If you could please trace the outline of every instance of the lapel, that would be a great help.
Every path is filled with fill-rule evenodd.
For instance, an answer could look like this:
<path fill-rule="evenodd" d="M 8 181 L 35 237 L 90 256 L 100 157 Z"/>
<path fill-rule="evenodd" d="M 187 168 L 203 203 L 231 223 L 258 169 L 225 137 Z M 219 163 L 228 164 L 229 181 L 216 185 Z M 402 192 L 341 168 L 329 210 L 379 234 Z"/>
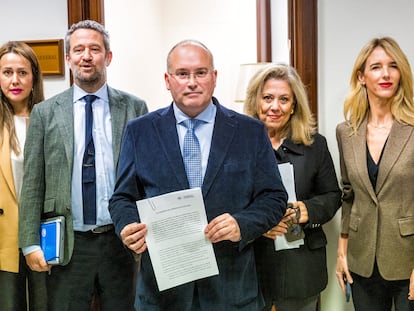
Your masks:
<path fill-rule="evenodd" d="M 212 102 L 216 105 L 217 109 L 212 139 L 208 163 L 202 187 L 203 196 L 206 197 L 217 175 L 223 164 L 225 158 L 231 145 L 231 142 L 235 134 L 237 126 L 237 122 L 234 117 L 234 114 L 229 110 L 223 108 L 219 103 L 215 97 Z"/>
<path fill-rule="evenodd" d="M 383 151 L 383 154 L 379 168 L 376 189 L 377 194 L 380 192 L 392 169 L 403 151 L 405 146 L 408 142 L 411 136 L 413 131 L 413 127 L 411 126 L 401 124 L 398 122 L 394 121 L 393 125 L 390 132 L 387 142 Z"/>
<path fill-rule="evenodd" d="M 56 101 L 56 105 L 54 106 L 56 111 L 53 115 L 60 130 L 62 136 L 62 140 L 65 147 L 66 158 L 68 159 L 69 168 L 73 168 L 73 161 L 74 139 L 74 131 L 73 108 L 73 86 L 66 91 L 64 91 L 61 95 L 57 97 Z"/>
<path fill-rule="evenodd" d="M 170 107 L 160 111 L 160 118 L 153 118 L 153 126 L 162 150 L 158 151 L 164 153 L 168 163 L 171 168 L 173 172 L 173 176 L 175 176 L 181 188 L 188 188 L 189 186 L 182 157 L 181 152 L 179 145 L 178 136 L 176 126 L 176 121 L 173 110 L 172 105 L 168 106 Z M 156 144 L 154 144 L 155 149 Z"/>
<path fill-rule="evenodd" d="M 203 196 L 205 197 L 210 189 L 219 171 L 223 164 L 226 155 L 229 149 L 237 127 L 237 122 L 230 111 L 223 108 L 214 97 L 212 102 L 216 105 L 217 110 L 210 151 L 207 167 L 202 187 Z M 160 112 L 160 117 L 153 120 L 153 125 L 161 147 L 162 151 L 165 155 L 168 163 L 172 170 L 174 175 L 182 188 L 187 188 L 189 187 L 185 170 L 179 145 L 176 127 L 176 121 L 172 106 Z"/>
<path fill-rule="evenodd" d="M 115 166 L 115 168 L 118 162 L 121 143 L 122 138 L 125 125 L 127 121 L 127 104 L 122 96 L 115 92 L 111 87 L 107 86 L 108 91 L 109 105 L 110 112 L 111 116 L 112 140 L 113 151 L 113 155 Z"/>
<path fill-rule="evenodd" d="M 9 192 L 13 195 L 13 197 L 17 202 L 17 198 L 16 195 L 13 175 L 11 165 L 11 151 L 9 141 L 9 134 L 8 130 L 4 127 L 3 132 L 3 142 L 0 147 L 0 173 L 3 177 L 2 179 L 4 180 L 7 188 L 9 188 Z"/>
<path fill-rule="evenodd" d="M 377 197 L 370 181 L 368 172 L 367 163 L 367 151 L 366 140 L 367 130 L 366 132 L 367 126 L 367 118 L 361 123 L 358 129 L 356 134 L 350 137 L 350 146 L 352 146 L 353 153 L 355 166 L 361 180 L 367 191 L 375 203 L 377 201 Z"/>

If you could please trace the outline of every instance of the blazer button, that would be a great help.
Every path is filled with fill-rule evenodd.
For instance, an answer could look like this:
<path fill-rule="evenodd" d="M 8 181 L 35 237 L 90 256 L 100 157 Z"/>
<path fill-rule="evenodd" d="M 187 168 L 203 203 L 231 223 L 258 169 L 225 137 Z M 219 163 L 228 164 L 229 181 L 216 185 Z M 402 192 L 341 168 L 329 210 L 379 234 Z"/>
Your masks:
<path fill-rule="evenodd" d="M 0 215 L 3 215 L 4 214 L 4 210 L 2 209 L 0 209 Z"/>

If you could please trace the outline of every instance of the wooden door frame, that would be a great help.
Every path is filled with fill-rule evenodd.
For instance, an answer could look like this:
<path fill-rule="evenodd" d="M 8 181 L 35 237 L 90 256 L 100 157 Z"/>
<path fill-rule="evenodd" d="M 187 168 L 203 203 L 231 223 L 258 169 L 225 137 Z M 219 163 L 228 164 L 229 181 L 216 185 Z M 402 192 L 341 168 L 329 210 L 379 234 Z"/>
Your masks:
<path fill-rule="evenodd" d="M 82 20 L 91 19 L 89 20 L 94 20 L 104 25 L 104 0 L 67 0 L 68 14 L 68 29 L 74 24 Z M 70 78 L 70 85 L 74 84 L 73 83 L 73 77 L 71 72 L 69 72 Z"/>
<path fill-rule="evenodd" d="M 317 17 L 317 0 L 288 0 L 288 36 L 291 42 L 290 59 L 290 63 L 296 69 L 307 89 L 311 111 L 317 120 L 318 114 L 318 106 L 317 102 L 318 96 L 318 65 L 317 61 L 318 57 L 318 52 L 317 47 L 318 43 L 317 30 L 318 32 Z M 256 0 L 257 24 L 257 62 L 272 62 L 271 34 L 270 0 Z"/>
<path fill-rule="evenodd" d="M 104 0 L 67 0 L 68 8 L 68 24 L 69 28 L 72 24 L 82 20 L 89 19 L 94 20 L 104 25 L 105 20 L 104 19 Z"/>

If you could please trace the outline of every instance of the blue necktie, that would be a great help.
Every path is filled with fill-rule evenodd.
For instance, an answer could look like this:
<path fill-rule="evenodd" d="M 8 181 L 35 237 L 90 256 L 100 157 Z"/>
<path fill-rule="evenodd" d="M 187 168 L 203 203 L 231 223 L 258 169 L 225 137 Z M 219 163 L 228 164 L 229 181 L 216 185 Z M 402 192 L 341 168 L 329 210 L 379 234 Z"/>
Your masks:
<path fill-rule="evenodd" d="M 86 103 L 85 108 L 85 149 L 82 168 L 82 185 L 83 207 L 83 212 L 84 224 L 96 224 L 96 183 L 95 160 L 95 151 L 92 133 L 93 121 L 92 103 L 98 97 L 94 95 L 85 95 L 84 99 Z"/>
<path fill-rule="evenodd" d="M 184 139 L 183 148 L 183 159 L 188 180 L 190 188 L 201 187 L 202 183 L 201 155 L 201 152 L 199 142 L 194 132 L 196 128 L 202 121 L 195 119 L 189 119 L 182 122 L 187 129 Z"/>

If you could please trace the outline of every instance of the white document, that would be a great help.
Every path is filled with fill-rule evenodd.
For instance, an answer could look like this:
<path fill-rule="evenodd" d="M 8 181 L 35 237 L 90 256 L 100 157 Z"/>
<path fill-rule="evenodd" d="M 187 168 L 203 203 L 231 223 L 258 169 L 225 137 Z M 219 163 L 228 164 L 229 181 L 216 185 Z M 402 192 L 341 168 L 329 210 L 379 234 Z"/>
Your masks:
<path fill-rule="evenodd" d="M 293 165 L 290 163 L 283 163 L 278 165 L 279 171 L 282 179 L 283 185 L 284 185 L 288 195 L 288 203 L 297 202 L 295 187 L 294 178 L 294 174 Z M 277 237 L 275 241 L 275 250 L 277 251 L 287 249 L 299 248 L 300 246 L 304 244 L 304 239 L 301 239 L 290 242 L 286 239 L 285 235 Z"/>
<path fill-rule="evenodd" d="M 194 188 L 170 193 L 136 202 L 141 222 L 147 225 L 146 242 L 159 290 L 164 290 L 199 279 L 219 274 L 217 264 L 212 244 L 209 240 L 205 238 L 204 230 L 207 225 L 207 220 L 201 188 Z"/>

